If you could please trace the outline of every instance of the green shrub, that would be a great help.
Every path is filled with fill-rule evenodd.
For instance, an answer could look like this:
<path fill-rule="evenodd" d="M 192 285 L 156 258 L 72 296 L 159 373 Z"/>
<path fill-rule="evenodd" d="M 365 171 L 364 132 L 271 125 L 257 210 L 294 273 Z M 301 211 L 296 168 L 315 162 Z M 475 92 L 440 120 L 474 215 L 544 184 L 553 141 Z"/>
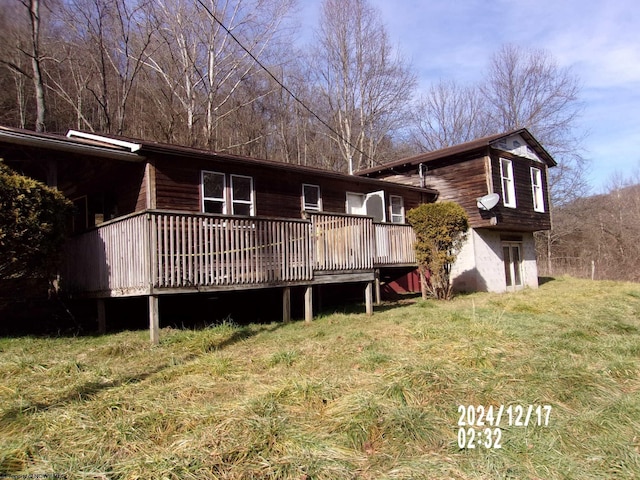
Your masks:
<path fill-rule="evenodd" d="M 18 174 L 5 165 L 0 158 L 0 280 L 9 280 L 25 278 L 50 278 L 54 275 L 59 264 L 61 248 L 65 238 L 66 220 L 71 211 L 71 204 L 60 192 L 30 178 Z"/>
<path fill-rule="evenodd" d="M 468 217 L 463 208 L 454 202 L 440 202 L 429 204 L 423 204 L 407 212 L 407 219 L 415 231 L 417 238 L 415 248 L 423 285 L 423 297 L 429 293 L 439 299 L 450 299 L 452 294 L 450 276 L 451 267 L 464 242 L 468 228 Z"/>

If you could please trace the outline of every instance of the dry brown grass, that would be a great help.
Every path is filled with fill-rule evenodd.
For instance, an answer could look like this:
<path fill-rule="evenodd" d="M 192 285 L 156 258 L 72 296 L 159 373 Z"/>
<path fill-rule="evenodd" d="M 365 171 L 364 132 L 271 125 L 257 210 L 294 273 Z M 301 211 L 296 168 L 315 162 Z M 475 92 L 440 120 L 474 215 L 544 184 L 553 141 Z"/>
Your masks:
<path fill-rule="evenodd" d="M 293 479 L 524 478 L 640 478 L 640 285 L 558 278 L 535 290 L 503 295 L 479 294 L 462 296 L 449 303 L 421 302 L 381 310 L 373 317 L 341 313 L 325 316 L 308 325 L 301 323 L 239 326 L 228 323 L 198 331 L 163 330 L 159 347 L 149 347 L 146 332 L 126 332 L 101 337 L 55 338 L 10 338 L 0 340 L 0 473 L 7 475 L 61 474 L 69 478 L 133 479 L 138 478 L 201 479 L 289 478 Z M 550 404 L 553 408 L 549 427 L 503 428 L 503 449 L 459 449 L 456 441 L 459 405 Z"/>

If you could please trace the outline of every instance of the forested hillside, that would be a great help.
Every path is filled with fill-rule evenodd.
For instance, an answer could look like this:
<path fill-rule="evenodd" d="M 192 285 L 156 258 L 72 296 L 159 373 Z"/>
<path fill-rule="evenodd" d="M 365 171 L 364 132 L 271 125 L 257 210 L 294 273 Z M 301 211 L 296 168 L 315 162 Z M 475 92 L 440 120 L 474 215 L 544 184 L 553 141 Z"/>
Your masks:
<path fill-rule="evenodd" d="M 559 208 L 555 212 L 551 263 L 543 262 L 544 274 L 569 274 L 589 278 L 640 281 L 640 208 L 640 185 L 629 180 L 612 185 L 606 194 L 584 197 Z"/>

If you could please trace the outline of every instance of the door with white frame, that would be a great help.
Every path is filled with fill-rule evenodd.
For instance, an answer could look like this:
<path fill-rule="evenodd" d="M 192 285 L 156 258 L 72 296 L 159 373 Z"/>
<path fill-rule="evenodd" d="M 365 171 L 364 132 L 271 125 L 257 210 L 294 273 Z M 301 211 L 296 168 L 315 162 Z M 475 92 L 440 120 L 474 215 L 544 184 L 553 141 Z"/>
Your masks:
<path fill-rule="evenodd" d="M 503 257 L 506 283 L 507 290 L 515 290 L 523 287 L 522 253 L 522 243 L 518 242 L 502 242 Z"/>
<path fill-rule="evenodd" d="M 361 215 L 365 215 L 373 217 L 374 222 L 386 222 L 385 200 L 384 191 L 377 191 L 366 194 L 347 192 L 346 197 L 346 211 L 348 214 Z"/>

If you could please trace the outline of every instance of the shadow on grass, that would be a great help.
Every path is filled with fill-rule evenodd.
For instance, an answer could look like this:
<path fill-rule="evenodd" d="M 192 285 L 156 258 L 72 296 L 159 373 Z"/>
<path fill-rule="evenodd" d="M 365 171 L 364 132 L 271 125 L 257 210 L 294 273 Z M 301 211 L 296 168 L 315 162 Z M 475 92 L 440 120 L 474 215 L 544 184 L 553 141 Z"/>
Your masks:
<path fill-rule="evenodd" d="M 93 381 L 87 382 L 73 389 L 65 395 L 49 403 L 30 403 L 7 410 L 0 418 L 0 428 L 6 427 L 15 421 L 19 421 L 22 416 L 27 415 L 32 415 L 41 412 L 46 411 L 72 403 L 89 401 L 96 395 L 103 391 L 129 384 L 139 383 L 170 366 L 169 364 L 164 364 L 150 371 L 141 373 L 136 375 L 128 375 L 115 380 L 105 382 Z"/>
<path fill-rule="evenodd" d="M 547 283 L 554 281 L 556 279 L 553 277 L 538 277 L 538 282 L 539 286 L 541 286 Z"/>

